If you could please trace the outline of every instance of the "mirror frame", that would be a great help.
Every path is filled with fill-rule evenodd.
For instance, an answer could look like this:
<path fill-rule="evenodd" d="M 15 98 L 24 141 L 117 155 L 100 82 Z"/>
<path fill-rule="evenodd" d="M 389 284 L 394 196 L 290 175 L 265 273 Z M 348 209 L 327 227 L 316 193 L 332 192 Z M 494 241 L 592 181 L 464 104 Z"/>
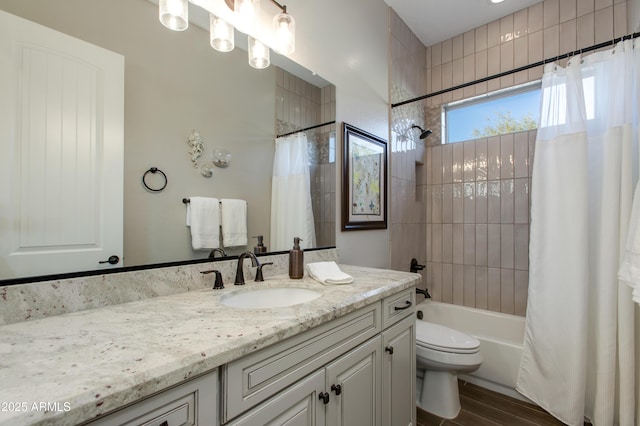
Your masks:
<path fill-rule="evenodd" d="M 108 275 L 153 269 L 191 265 L 224 261 L 231 261 L 239 259 L 239 255 L 211 258 L 186 260 L 180 261 L 161 263 L 139 265 L 101 270 L 91 270 L 57 274 L 44 275 L 38 276 L 22 277 L 0 280 L 0 287 L 23 284 L 52 281 L 57 281 L 91 276 Z M 289 253 L 288 249 L 283 251 L 277 251 L 255 254 L 258 258 L 270 256 L 285 255 Z M 336 249 L 336 246 L 327 246 L 325 247 L 320 247 L 303 249 L 306 252 L 325 250 Z"/>

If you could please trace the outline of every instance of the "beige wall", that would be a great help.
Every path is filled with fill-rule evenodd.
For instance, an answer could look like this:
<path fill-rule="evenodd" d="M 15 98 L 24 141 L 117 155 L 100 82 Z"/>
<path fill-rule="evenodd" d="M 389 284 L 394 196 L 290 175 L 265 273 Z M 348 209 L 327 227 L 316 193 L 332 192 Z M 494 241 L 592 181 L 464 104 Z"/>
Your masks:
<path fill-rule="evenodd" d="M 293 59 L 310 70 L 316 72 L 336 86 L 336 121 L 348 123 L 388 140 L 389 135 L 388 30 L 389 9 L 382 0 L 353 0 L 347 1 L 328 0 L 324 1 L 305 1 L 290 5 L 290 12 L 295 15 L 297 32 L 296 49 Z M 339 219 L 336 225 L 336 245 L 339 249 L 340 260 L 345 263 L 385 268 L 389 266 L 389 230 L 341 232 Z M 337 184 L 336 199 L 341 200 L 341 187 Z M 336 215 L 340 219 L 340 201 L 336 205 Z M 339 175 L 342 165 L 338 161 L 337 170 Z M 342 129 L 338 127 L 337 132 L 340 138 Z"/>
<path fill-rule="evenodd" d="M 68 0 L 51 2 L 46 0 L 0 0 L 0 8 L 121 54 L 125 56 L 125 170 L 124 177 L 125 265 L 132 265 L 190 259 L 194 257 L 206 257 L 207 252 L 193 252 L 190 245 L 189 232 L 185 225 L 185 208 L 181 198 L 197 195 L 225 198 L 241 198 L 249 201 L 249 235 L 269 235 L 270 180 L 273 151 L 275 104 L 275 67 L 260 71 L 249 68 L 245 52 L 239 49 L 227 54 L 216 53 L 208 44 L 208 33 L 192 25 L 186 32 L 167 31 L 158 21 L 157 6 L 143 0 L 115 0 L 107 2 L 95 0 Z M 228 148 L 233 156 L 231 166 L 225 169 L 215 168 L 213 178 L 203 178 L 190 162 L 186 140 L 193 129 L 197 129 L 204 140 L 206 149 L 202 159 L 209 158 L 213 147 Z M 168 176 L 168 187 L 160 193 L 148 193 L 141 184 L 142 174 L 152 166 L 160 168 Z"/>

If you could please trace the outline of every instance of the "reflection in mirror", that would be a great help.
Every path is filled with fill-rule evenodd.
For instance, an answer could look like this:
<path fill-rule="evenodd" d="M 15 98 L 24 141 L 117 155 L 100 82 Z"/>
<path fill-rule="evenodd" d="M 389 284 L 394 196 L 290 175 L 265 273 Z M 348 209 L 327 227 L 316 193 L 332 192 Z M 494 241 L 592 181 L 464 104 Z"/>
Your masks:
<path fill-rule="evenodd" d="M 148 0 L 55 0 L 1 0 L 0 9 L 124 56 L 124 99 L 123 246 L 119 254 L 121 261 L 115 268 L 207 259 L 211 250 L 194 251 L 185 221 L 186 209 L 181 199 L 193 196 L 242 199 L 248 202 L 247 233 L 249 237 L 263 235 L 265 244 L 270 252 L 270 209 L 272 164 L 276 135 L 335 120 L 335 88 L 309 71 L 272 52 L 272 66 L 263 70 L 252 69 L 247 62 L 247 52 L 237 47 L 230 53 L 215 52 L 209 45 L 208 22 L 206 31 L 196 25 L 181 33 L 170 32 L 159 23 L 157 6 Z M 310 158 L 311 188 L 317 247 L 335 246 L 335 123 L 306 131 Z M 198 162 L 212 164 L 215 149 L 227 150 L 233 157 L 227 168 L 212 167 L 212 176 L 208 179 L 193 164 L 187 141 L 195 128 L 202 138 L 204 151 Z M 152 167 L 156 167 L 166 174 L 169 183 L 162 191 L 152 192 L 145 189 L 141 176 Z M 90 264 L 60 272 L 102 270 L 113 266 L 94 261 Z M 248 246 L 223 248 L 230 257 L 254 248 L 257 241 L 249 238 Z M 0 258 L 0 280 L 16 277 Z M 190 15 L 198 16 L 198 8 L 190 3 Z M 7 220 L 1 219 L 0 227 L 8 226 Z M 38 271 L 25 276 L 49 274 Z M 6 229 L 0 228 L 3 239 Z"/>

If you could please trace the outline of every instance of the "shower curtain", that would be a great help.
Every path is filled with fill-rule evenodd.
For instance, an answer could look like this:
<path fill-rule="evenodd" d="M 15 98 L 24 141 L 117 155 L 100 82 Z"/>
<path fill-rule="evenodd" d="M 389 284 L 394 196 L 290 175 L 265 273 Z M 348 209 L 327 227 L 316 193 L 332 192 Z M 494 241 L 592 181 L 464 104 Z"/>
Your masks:
<path fill-rule="evenodd" d="M 307 137 L 303 132 L 293 135 L 276 139 L 276 144 L 272 183 L 271 222 L 271 250 L 277 251 L 292 249 L 294 237 L 299 237 L 303 240 L 301 244 L 302 248 L 315 247 L 315 231 L 310 189 L 310 178 L 307 149 Z"/>
<path fill-rule="evenodd" d="M 638 110 L 640 70 L 640 46 L 634 48 L 634 41 L 627 40 L 606 51 L 583 57 L 573 57 L 565 68 L 548 64 L 543 75 L 541 113 L 537 136 L 531 190 L 530 276 L 524 347 L 517 384 L 517 390 L 569 425 L 582 425 L 584 415 L 596 426 L 635 425 L 634 364 L 634 308 L 630 287 L 618 280 L 618 269 L 626 241 L 634 190 L 638 175 Z"/>

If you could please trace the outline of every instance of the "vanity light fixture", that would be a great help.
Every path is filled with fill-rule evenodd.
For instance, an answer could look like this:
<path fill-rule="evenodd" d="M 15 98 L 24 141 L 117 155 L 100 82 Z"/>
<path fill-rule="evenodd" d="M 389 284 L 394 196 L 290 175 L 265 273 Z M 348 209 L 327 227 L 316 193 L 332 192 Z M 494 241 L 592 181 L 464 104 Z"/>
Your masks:
<path fill-rule="evenodd" d="M 161 23 L 168 28 L 175 31 L 185 31 L 188 27 L 188 0 L 159 0 L 159 18 Z"/>
<path fill-rule="evenodd" d="M 289 55 L 295 51 L 295 21 L 293 17 L 286 12 L 286 6 L 282 6 L 283 12 L 276 15 L 273 19 L 273 29 L 275 36 L 275 45 L 274 49 L 279 53 L 285 55 Z"/>
<path fill-rule="evenodd" d="M 266 23 L 261 14 L 261 0 L 159 0 L 160 20 L 167 28 L 178 31 L 182 31 L 188 28 L 188 2 L 193 3 L 208 11 L 210 15 L 210 44 L 216 51 L 227 52 L 233 50 L 235 45 L 234 34 L 235 29 L 247 34 L 248 38 L 249 63 L 252 67 L 260 69 L 268 67 L 270 63 L 270 48 L 283 55 L 291 55 L 295 50 L 295 19 L 287 13 L 286 5 L 281 5 L 277 0 L 268 0 L 279 8 L 280 12 L 273 16 L 271 28 Z"/>
<path fill-rule="evenodd" d="M 248 35 L 248 49 L 249 65 L 254 68 L 258 69 L 262 69 L 267 68 L 270 64 L 270 55 L 269 48 L 260 41 Z"/>
<path fill-rule="evenodd" d="M 234 27 L 222 19 L 210 13 L 210 45 L 216 50 L 222 52 L 228 52 L 233 50 L 235 45 L 234 32 Z"/>
<path fill-rule="evenodd" d="M 234 0 L 234 13 L 236 17 L 236 28 L 243 33 L 247 33 L 251 31 L 258 22 L 260 14 L 260 0 Z"/>

